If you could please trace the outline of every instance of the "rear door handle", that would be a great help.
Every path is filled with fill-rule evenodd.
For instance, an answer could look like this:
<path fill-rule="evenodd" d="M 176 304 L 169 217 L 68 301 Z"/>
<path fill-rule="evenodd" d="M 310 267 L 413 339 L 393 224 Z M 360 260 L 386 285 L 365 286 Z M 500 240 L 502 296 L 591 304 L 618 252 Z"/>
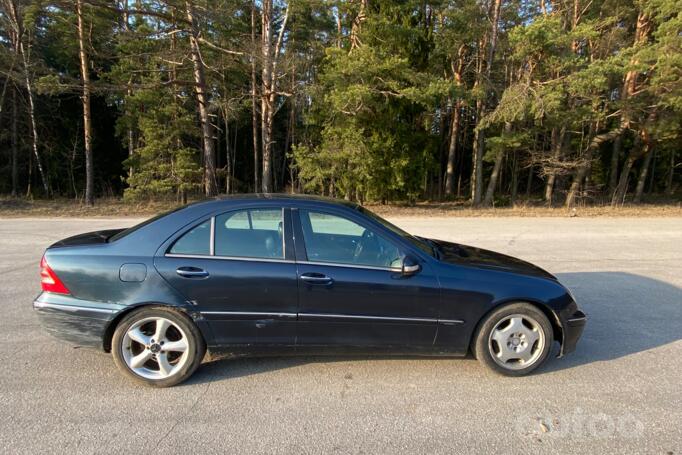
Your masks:
<path fill-rule="evenodd" d="M 179 267 L 176 271 L 177 274 L 185 278 L 205 278 L 209 276 L 208 272 L 202 269 L 195 267 Z"/>
<path fill-rule="evenodd" d="M 300 275 L 300 279 L 310 284 L 328 285 L 334 283 L 332 278 L 320 273 L 305 273 Z"/>

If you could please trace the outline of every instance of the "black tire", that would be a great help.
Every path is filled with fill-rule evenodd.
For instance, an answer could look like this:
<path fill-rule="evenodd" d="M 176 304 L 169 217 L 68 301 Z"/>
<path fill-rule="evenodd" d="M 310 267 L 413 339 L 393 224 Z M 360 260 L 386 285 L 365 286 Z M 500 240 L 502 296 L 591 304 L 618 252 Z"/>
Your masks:
<path fill-rule="evenodd" d="M 183 313 L 167 307 L 157 306 L 150 306 L 136 310 L 125 316 L 118 324 L 113 335 L 111 349 L 116 366 L 128 377 L 140 383 L 155 387 L 170 387 L 178 384 L 186 380 L 194 373 L 201 363 L 206 351 L 206 345 L 202 335 L 195 323 Z M 127 363 L 123 352 L 125 335 L 132 326 L 148 318 L 163 318 L 173 323 L 184 332 L 188 346 L 186 350 L 188 357 L 181 368 L 168 377 L 161 379 L 146 378 L 136 373 Z"/>
<path fill-rule="evenodd" d="M 551 323 L 542 311 L 533 305 L 526 303 L 511 303 L 494 310 L 481 321 L 474 335 L 472 346 L 472 351 L 475 357 L 484 365 L 497 373 L 508 376 L 522 376 L 528 374 L 542 365 L 547 359 L 552 348 L 554 339 L 553 329 Z M 536 348 L 531 362 L 526 366 L 519 366 L 519 362 L 512 361 L 508 363 L 506 367 L 502 365 L 494 358 L 496 342 L 491 342 L 491 334 L 498 324 L 513 315 L 519 315 L 531 318 L 537 323 L 544 336 L 542 346 L 534 344 Z"/>

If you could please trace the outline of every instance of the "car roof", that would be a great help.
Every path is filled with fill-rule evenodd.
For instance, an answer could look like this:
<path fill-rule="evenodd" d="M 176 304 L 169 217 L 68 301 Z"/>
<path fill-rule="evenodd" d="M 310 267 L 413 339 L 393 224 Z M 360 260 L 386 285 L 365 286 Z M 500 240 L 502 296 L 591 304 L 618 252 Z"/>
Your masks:
<path fill-rule="evenodd" d="M 260 202 L 292 202 L 296 201 L 318 203 L 326 205 L 333 205 L 357 210 L 358 206 L 357 204 L 349 201 L 320 196 L 300 194 L 268 193 L 251 193 L 249 194 L 240 194 L 220 195 L 215 197 L 202 200 L 189 205 L 199 204 L 204 205 L 219 205 L 231 201 L 243 203 L 247 201 Z"/>
<path fill-rule="evenodd" d="M 157 240 L 161 238 L 166 239 L 180 228 L 197 219 L 222 210 L 229 210 L 232 206 L 236 209 L 253 204 L 256 205 L 272 203 L 281 203 L 285 205 L 296 205 L 297 201 L 300 205 L 334 207 L 357 211 L 359 206 L 353 202 L 318 196 L 304 195 L 256 193 L 257 194 L 245 194 L 223 195 L 194 202 L 159 215 L 122 232 L 120 238 L 123 242 L 115 242 L 119 248 L 130 247 L 130 254 L 141 254 L 145 247 L 151 248 L 145 254 L 152 254 L 158 246 Z"/>

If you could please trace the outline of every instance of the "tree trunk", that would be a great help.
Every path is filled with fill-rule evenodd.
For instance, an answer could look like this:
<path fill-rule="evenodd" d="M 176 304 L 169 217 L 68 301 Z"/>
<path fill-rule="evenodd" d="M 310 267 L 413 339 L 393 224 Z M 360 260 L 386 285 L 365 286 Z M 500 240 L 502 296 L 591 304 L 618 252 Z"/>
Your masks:
<path fill-rule="evenodd" d="M 635 146 L 629 152 L 621 171 L 618 183 L 612 197 L 611 206 L 616 206 L 624 201 L 624 199 L 627 189 L 630 172 L 637 158 L 637 147 Z"/>
<path fill-rule="evenodd" d="M 285 142 L 284 153 L 282 161 L 281 175 L 282 185 L 284 187 L 286 177 L 287 159 L 287 153 L 290 147 L 294 144 L 295 138 L 295 112 L 296 107 L 295 98 L 292 97 L 290 100 L 290 107 L 288 123 Z M 293 86 L 293 73 L 292 71 L 292 88 Z M 293 193 L 293 181 L 289 183 L 291 183 Z"/>
<path fill-rule="evenodd" d="M 262 5 L 262 37 L 262 58 L 263 62 L 262 73 L 261 116 L 262 158 L 262 192 L 267 193 L 272 192 L 273 163 L 272 156 L 274 109 L 277 94 L 277 63 L 287 22 L 289 10 L 287 6 L 275 47 L 273 48 L 272 40 L 273 34 L 273 4 L 272 0 L 263 0 Z"/>
<path fill-rule="evenodd" d="M 260 146 L 258 126 L 259 120 L 258 116 L 257 99 L 256 59 L 255 55 L 256 51 L 255 18 L 256 13 L 255 0 L 251 1 L 251 42 L 252 46 L 251 61 L 251 87 L 252 109 L 252 137 L 254 160 L 254 192 L 259 192 L 261 187 L 260 177 L 261 173 L 259 154 Z"/>
<path fill-rule="evenodd" d="M 483 203 L 483 206 L 488 207 L 492 205 L 493 198 L 495 189 L 500 172 L 501 167 L 504 159 L 504 154 L 501 150 L 495 158 L 494 166 L 488 185 Z"/>
<path fill-rule="evenodd" d="M 652 158 L 652 162 L 650 166 L 651 172 L 649 176 L 649 183 L 646 191 L 649 195 L 655 191 L 656 174 L 656 170 L 658 155 L 657 151 L 654 149 Z"/>
<path fill-rule="evenodd" d="M 612 196 L 611 205 L 615 206 L 623 202 L 627 191 L 629 174 L 635 162 L 642 156 L 646 155 L 652 147 L 652 140 L 647 125 L 654 122 L 657 115 L 655 109 L 649 113 L 646 123 L 640 126 L 640 131 L 636 138 L 634 146 L 630 150 L 622 170 L 618 184 Z M 623 128 L 617 130 L 621 133 Z M 615 130 L 612 134 L 616 134 Z"/>
<path fill-rule="evenodd" d="M 199 34 L 199 30 L 194 17 L 194 11 L 192 1 L 185 1 L 186 13 L 191 32 L 189 36 L 191 58 L 193 65 L 193 73 L 195 85 L 195 92 L 197 100 L 202 131 L 203 140 L 204 176 L 204 181 L 205 195 L 211 197 L 217 195 L 218 191 L 217 185 L 215 160 L 216 158 L 212 124 L 211 125 L 208 109 L 208 98 L 206 92 L 205 74 L 201 56 L 201 52 L 198 39 Z"/>
<path fill-rule="evenodd" d="M 13 90 L 12 105 L 11 143 L 11 176 L 12 182 L 11 193 L 12 197 L 16 197 L 18 194 L 18 135 L 17 131 L 18 127 L 18 121 L 17 98 L 16 90 Z"/>
<path fill-rule="evenodd" d="M 452 111 L 452 116 L 446 170 L 445 192 L 446 196 L 451 196 L 454 190 L 454 186 L 456 159 L 456 152 L 460 129 L 461 118 L 462 100 L 457 98 L 454 103 Z M 463 44 L 458 51 L 458 57 L 456 67 L 453 63 L 453 79 L 459 87 L 462 83 L 462 76 L 465 48 Z"/>
<path fill-rule="evenodd" d="M 338 6 L 335 9 L 335 17 L 337 32 L 336 40 L 336 44 L 337 48 L 341 49 L 342 47 L 342 31 L 341 12 Z"/>
<path fill-rule="evenodd" d="M 450 139 L 448 149 L 446 172 L 445 191 L 445 196 L 451 196 L 454 192 L 456 157 L 457 142 L 459 134 L 461 117 L 461 100 L 457 99 L 453 108 L 450 132 Z"/>
<path fill-rule="evenodd" d="M 609 177 L 609 187 L 608 185 L 609 194 L 612 195 L 616 188 L 618 181 L 618 171 L 622 145 L 623 136 L 620 135 L 614 139 L 612 151 L 611 155 L 611 159 Z"/>
<path fill-rule="evenodd" d="M 633 202 L 636 203 L 640 203 L 643 195 L 644 189 L 645 184 L 650 166 L 653 153 L 652 147 L 648 143 L 646 146 L 646 152 L 645 159 L 642 165 L 638 179 L 636 188 L 635 195 Z"/>
<path fill-rule="evenodd" d="M 529 166 L 526 184 L 526 199 L 529 199 L 531 194 L 533 177 L 534 173 L 534 166 L 532 162 Z"/>
<path fill-rule="evenodd" d="M 668 175 L 666 179 L 665 191 L 667 195 L 672 195 L 674 191 L 673 184 L 676 165 L 675 159 L 676 157 L 676 151 L 677 150 L 673 149 L 670 154 L 670 159 L 669 170 Z"/>
<path fill-rule="evenodd" d="M 566 127 L 564 126 L 558 132 L 556 127 L 553 128 L 551 133 L 552 155 L 552 165 L 555 165 L 561 158 L 566 131 Z M 551 170 L 547 177 L 544 197 L 550 207 L 552 205 L 553 195 L 556 178 L 556 170 Z"/>
<path fill-rule="evenodd" d="M 483 165 L 484 139 L 482 136 L 482 131 L 477 128 L 474 131 L 472 165 L 472 170 L 470 186 L 471 194 L 471 201 L 474 206 L 479 206 L 481 199 L 482 187 L 482 169 Z M 483 114 L 483 103 L 481 99 L 476 102 L 476 123 L 478 124 Z"/>
<path fill-rule="evenodd" d="M 515 207 L 516 201 L 518 194 L 518 184 L 519 180 L 518 171 L 518 163 L 519 159 L 517 151 L 514 151 L 513 154 L 512 175 L 511 192 L 511 198 L 510 202 L 512 207 Z"/>
<path fill-rule="evenodd" d="M 34 155 L 44 191 L 46 195 L 50 195 L 48 180 L 41 163 L 38 148 L 38 136 L 35 115 L 34 95 L 32 88 L 32 80 L 30 68 L 29 56 L 23 41 L 23 18 L 19 17 L 16 5 L 14 1 L 6 1 L 6 14 L 8 15 L 12 29 L 12 35 L 15 40 L 14 46 L 22 58 L 24 81 L 27 91 L 29 108 L 28 110 L 31 130 L 32 144 L 32 150 Z M 30 194 L 31 183 L 30 174 L 32 164 L 29 162 L 29 174 L 27 194 Z"/>
<path fill-rule="evenodd" d="M 270 103 L 270 96 L 272 76 L 272 62 L 273 58 L 272 45 L 272 0 L 262 0 L 261 25 L 261 55 L 262 61 L 261 116 L 262 160 L 262 192 L 267 193 L 271 191 L 272 172 L 271 163 L 271 151 L 272 117 L 271 112 L 273 107 Z"/>
<path fill-rule="evenodd" d="M 506 150 L 500 150 L 497 155 L 495 159 L 494 165 L 488 185 L 483 203 L 484 207 L 488 207 L 492 205 L 495 189 L 498 179 L 500 172 L 501 167 L 504 160 Z M 510 134 L 512 126 L 511 123 L 507 122 L 505 124 L 505 132 Z"/>
<path fill-rule="evenodd" d="M 592 162 L 593 152 L 601 142 L 596 137 L 592 139 L 585 152 L 583 161 L 577 169 L 567 195 L 565 203 L 565 208 L 572 208 L 581 185 L 586 178 Z M 590 126 L 590 131 L 589 135 L 593 136 L 598 127 L 598 124 L 592 123 Z"/>
<path fill-rule="evenodd" d="M 91 106 L 90 104 L 91 92 L 89 70 L 89 60 L 85 42 L 85 27 L 83 15 L 83 4 L 82 0 L 77 0 L 76 5 L 79 52 L 80 67 L 82 87 L 83 126 L 85 157 L 86 182 L 85 195 L 85 204 L 88 206 L 94 206 L 94 182 L 91 115 Z"/>
<path fill-rule="evenodd" d="M 131 158 L 134 156 L 135 149 L 134 134 L 132 128 L 128 128 L 128 157 Z M 134 173 L 134 168 L 131 164 L 128 170 L 128 174 L 130 178 Z M 133 93 L 131 92 L 129 91 L 129 93 Z"/>
<path fill-rule="evenodd" d="M 234 132 L 233 142 L 232 149 L 232 160 L 230 168 L 231 172 L 230 176 L 232 189 L 234 191 L 238 188 L 236 187 L 235 174 L 236 162 L 237 148 L 237 144 L 239 128 L 235 127 Z"/>
<path fill-rule="evenodd" d="M 350 47 L 351 51 L 361 46 L 362 44 L 359 35 L 362 27 L 362 23 L 366 20 L 366 10 L 368 6 L 368 0 L 360 0 L 360 8 L 357 15 L 355 17 L 352 22 L 350 36 Z"/>
<path fill-rule="evenodd" d="M 232 183 L 231 179 L 232 175 L 232 161 L 230 148 L 229 125 L 229 121 L 227 113 L 227 109 L 225 109 L 224 116 L 225 138 L 226 165 L 226 169 L 225 173 L 226 177 L 225 186 L 225 190 L 226 194 L 230 194 L 232 191 Z"/>
<path fill-rule="evenodd" d="M 624 131 L 629 128 L 632 121 L 630 110 L 626 103 L 636 92 L 639 73 L 635 70 L 631 70 L 626 73 L 620 95 L 621 104 L 620 129 Z M 612 196 L 612 204 L 623 196 L 617 197 L 615 193 L 622 188 L 621 181 L 627 181 L 627 178 L 622 179 L 622 172 L 620 180 L 618 177 L 618 164 L 620 157 L 622 145 L 622 132 L 614 141 L 611 160 L 611 172 L 609 180 L 609 189 Z M 651 22 L 648 14 L 640 11 L 638 15 L 634 40 L 633 47 L 637 47 L 642 45 L 648 41 L 651 30 Z M 638 59 L 632 59 L 631 63 L 634 64 L 638 63 Z M 627 164 L 627 159 L 624 165 L 624 168 Z"/>
<path fill-rule="evenodd" d="M 122 25 L 125 32 L 130 32 L 130 25 L 129 2 L 128 0 L 124 0 L 123 5 L 122 21 L 123 23 Z M 134 139 L 134 132 L 131 126 L 127 129 L 128 155 L 129 159 L 133 158 L 135 146 Z M 129 99 L 133 95 L 132 86 L 132 78 L 129 78 L 127 86 L 126 95 Z M 129 178 L 134 174 L 134 169 L 132 165 L 130 165 L 128 171 L 128 176 Z"/>
<path fill-rule="evenodd" d="M 499 24 L 499 20 L 502 0 L 493 0 L 492 6 L 491 29 L 487 41 L 489 44 L 486 50 L 485 67 L 478 70 L 476 86 L 486 85 L 490 79 L 492 64 L 496 46 Z M 481 203 L 483 178 L 483 160 L 485 136 L 484 131 L 477 127 L 475 132 L 473 165 L 471 186 L 472 194 L 472 202 L 475 207 Z M 486 111 L 486 100 L 487 88 L 482 98 L 477 101 L 477 114 L 476 121 L 478 125 Z"/>

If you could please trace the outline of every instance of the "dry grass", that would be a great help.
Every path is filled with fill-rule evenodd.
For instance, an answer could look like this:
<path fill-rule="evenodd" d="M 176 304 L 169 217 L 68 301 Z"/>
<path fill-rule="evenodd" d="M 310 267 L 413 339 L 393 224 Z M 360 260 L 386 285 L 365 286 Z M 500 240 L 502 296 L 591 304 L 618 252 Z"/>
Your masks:
<path fill-rule="evenodd" d="M 369 204 L 365 206 L 379 215 L 394 217 L 569 217 L 573 216 L 586 217 L 682 217 L 682 206 L 681 202 L 632 205 L 625 205 L 613 208 L 608 205 L 579 206 L 571 210 L 562 207 L 550 208 L 539 203 L 519 205 L 512 207 L 475 209 L 465 202 L 422 202 L 414 204 Z M 179 206 L 175 201 L 124 202 L 120 199 L 99 199 L 93 207 L 86 207 L 80 202 L 68 199 L 46 200 L 35 200 L 6 198 L 0 200 L 0 217 L 148 217 Z"/>
<path fill-rule="evenodd" d="M 78 201 L 70 199 L 40 200 L 14 199 L 0 199 L 0 217 L 7 217 L 128 217 L 141 217 L 150 216 L 178 207 L 177 203 L 166 201 L 140 202 L 125 202 L 121 199 L 116 198 L 98 199 L 93 207 L 88 207 Z"/>
<path fill-rule="evenodd" d="M 577 217 L 682 217 L 682 207 L 681 203 L 645 204 L 631 204 L 615 207 L 603 205 L 579 206 L 569 210 L 564 207 L 549 207 L 542 205 L 523 204 L 512 207 L 490 208 L 473 208 L 469 204 L 455 203 L 424 202 L 411 205 L 368 205 L 367 208 L 382 216 L 391 217 Z"/>

